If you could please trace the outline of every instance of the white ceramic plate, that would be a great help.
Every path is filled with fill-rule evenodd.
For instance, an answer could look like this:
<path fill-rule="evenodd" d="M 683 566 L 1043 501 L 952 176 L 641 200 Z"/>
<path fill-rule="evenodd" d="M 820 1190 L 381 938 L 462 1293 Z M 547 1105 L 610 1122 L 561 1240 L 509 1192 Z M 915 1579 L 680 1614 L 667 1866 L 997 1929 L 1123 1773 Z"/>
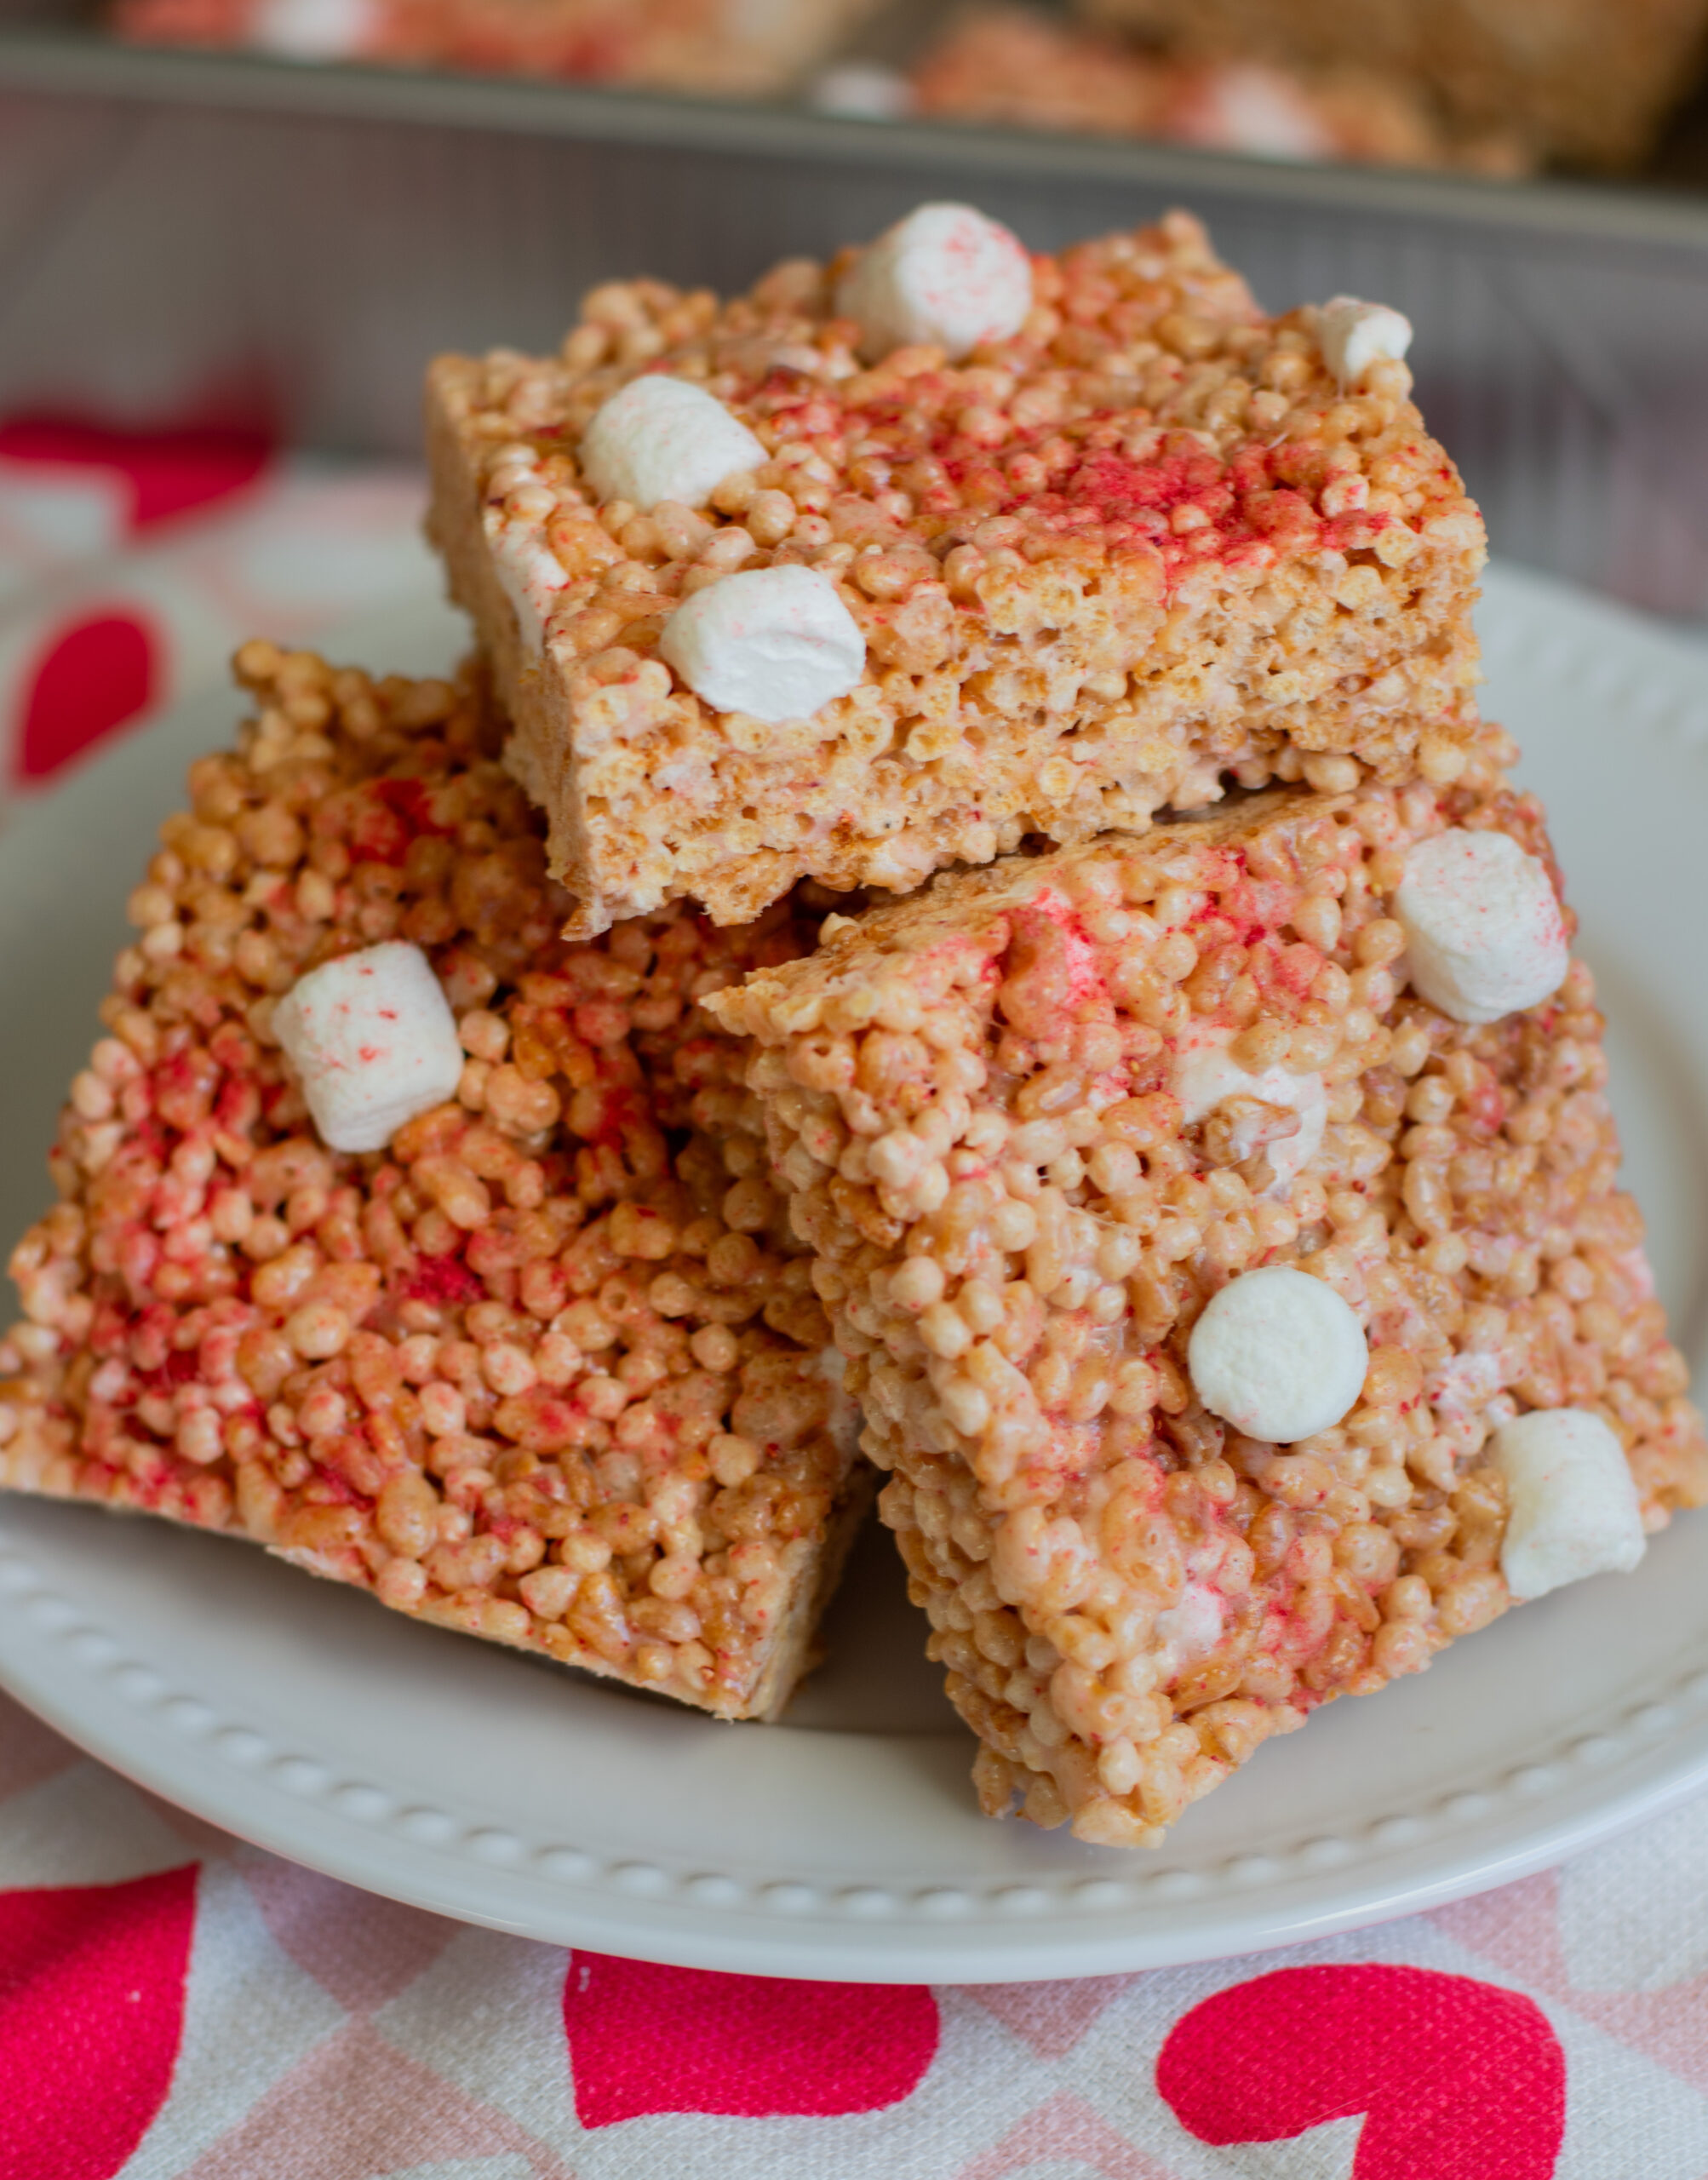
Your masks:
<path fill-rule="evenodd" d="M 1253 1950 L 1418 1909 L 1542 1867 L 1708 1782 L 1708 1520 L 1688 1517 L 1656 1543 L 1640 1576 L 1598 1580 L 1517 1612 L 1377 1701 L 1337 1704 L 1189 1814 L 1161 1854 L 1125 1856 L 976 1815 L 966 1776 L 973 1747 L 940 1696 L 886 1538 L 868 1535 L 828 1629 L 831 1661 L 781 1728 L 728 1727 L 401 1619 L 231 1541 L 15 1500 L 0 1506 L 0 1681 L 77 1742 L 126 1774 L 234 1833 L 361 1885 L 467 1920 L 638 1957 L 760 1973 L 903 1982 L 1070 1977 Z M 1544 792 L 1612 1020 L 1616 1100 L 1676 1337 L 1699 1359 L 1708 1300 L 1708 953 L 1699 938 L 1708 895 L 1708 651 L 1541 579 L 1505 570 L 1488 586 L 1489 707 L 1524 739 L 1529 781 Z M 86 1053 L 129 886 L 191 756 L 228 736 L 233 705 L 226 697 L 194 704 L 89 767 L 0 840 L 1 1231 L 14 1234 L 44 1202 L 41 1161 L 63 1087 Z M 334 654 L 430 670 L 459 640 L 448 616 L 429 605 L 351 630 Z"/>

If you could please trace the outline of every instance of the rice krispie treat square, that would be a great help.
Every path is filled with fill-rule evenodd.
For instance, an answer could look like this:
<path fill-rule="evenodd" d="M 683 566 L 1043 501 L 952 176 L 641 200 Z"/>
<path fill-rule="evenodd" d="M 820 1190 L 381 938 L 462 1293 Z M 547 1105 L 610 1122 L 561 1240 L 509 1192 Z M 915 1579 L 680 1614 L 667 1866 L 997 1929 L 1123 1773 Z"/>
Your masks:
<path fill-rule="evenodd" d="M 1146 1844 L 1258 1747 L 1338 1695 L 1373 1691 L 1530 1595 L 1639 1558 L 1646 1534 L 1708 1494 L 1708 1450 L 1644 1263 L 1640 1214 L 1613 1182 L 1619 1159 L 1590 972 L 1573 961 L 1539 808 L 1504 783 L 1510 743 L 1490 734 L 1451 789 L 1365 782 L 1344 796 L 1271 789 L 1213 815 L 943 878 L 909 903 L 828 924 L 821 950 L 716 995 L 713 1013 L 762 1047 L 748 1073 L 867 1426 L 864 1445 L 892 1477 L 882 1494 L 955 1704 L 984 1743 L 975 1771 L 983 1801 L 1107 1844 Z"/>
<path fill-rule="evenodd" d="M 1451 781 L 1473 731 L 1476 653 L 1470 617 L 1485 548 L 1481 518 L 1411 400 L 1403 318 L 1350 300 L 1269 318 L 1190 217 L 1029 258 L 1011 234 L 965 206 L 926 206 L 865 250 L 782 266 L 735 302 L 645 280 L 595 290 L 557 356 L 442 357 L 428 374 L 433 537 L 488 652 L 516 731 L 507 760 L 548 815 L 551 868 L 576 896 L 578 932 L 688 895 L 724 924 L 752 917 L 800 878 L 907 891 L 943 864 L 987 862 L 1035 831 L 1071 842 L 1270 777 L 1280 751 L 1303 752 L 1314 784 L 1334 788 L 1354 755 L 1387 777 Z"/>
<path fill-rule="evenodd" d="M 257 707 L 236 751 L 201 759 L 129 909 L 139 936 L 120 955 L 89 1067 L 74 1080 L 51 1162 L 60 1199 L 12 1256 L 26 1321 L 0 1340 L 0 1484 L 235 1533 L 417 1617 L 512 1644 L 733 1718 L 776 1716 L 800 1672 L 867 1493 L 827 1323 L 771 1185 L 738 1043 L 702 1011 L 711 990 L 811 944 L 817 918 L 793 902 L 746 930 L 719 934 L 674 906 L 582 944 L 559 937 L 568 903 L 546 874 L 541 822 L 496 758 L 497 727 L 482 683 L 380 680 L 254 642 L 238 658 Z"/>

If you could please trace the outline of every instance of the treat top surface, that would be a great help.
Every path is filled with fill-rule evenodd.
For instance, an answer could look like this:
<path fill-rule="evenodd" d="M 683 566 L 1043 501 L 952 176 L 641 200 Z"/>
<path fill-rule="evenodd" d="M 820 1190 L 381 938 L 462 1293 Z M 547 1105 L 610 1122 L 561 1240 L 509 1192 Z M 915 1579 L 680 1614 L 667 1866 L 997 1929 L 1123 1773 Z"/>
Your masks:
<path fill-rule="evenodd" d="M 1188 215 L 1172 213 L 1158 226 L 1029 258 L 1030 305 L 1003 338 L 898 341 L 873 355 L 872 318 L 845 314 L 908 225 L 828 263 L 787 262 L 733 301 L 644 280 L 594 290 L 557 358 L 530 359 L 509 351 L 440 362 L 434 382 L 477 452 L 490 499 L 545 487 L 539 518 L 600 515 L 610 545 L 639 510 L 604 500 L 582 467 L 582 436 L 602 406 L 642 375 L 663 374 L 702 389 L 765 446 L 765 462 L 725 479 L 710 496 L 714 514 L 745 519 L 763 554 L 834 565 L 925 547 L 945 562 L 957 545 L 1014 561 L 1121 562 L 1143 569 L 1153 593 L 1178 586 L 1206 562 L 1263 569 L 1288 553 L 1408 554 L 1424 537 L 1480 552 L 1481 524 L 1451 464 L 1409 402 L 1410 373 L 1393 354 L 1367 358 L 1355 386 L 1344 384 L 1312 310 L 1269 318 Z M 665 522 L 663 539 L 623 539 L 633 558 L 680 560 Z M 599 555 L 586 536 L 559 544 L 567 563 Z M 899 566 L 885 579 L 891 597 L 908 588 Z"/>

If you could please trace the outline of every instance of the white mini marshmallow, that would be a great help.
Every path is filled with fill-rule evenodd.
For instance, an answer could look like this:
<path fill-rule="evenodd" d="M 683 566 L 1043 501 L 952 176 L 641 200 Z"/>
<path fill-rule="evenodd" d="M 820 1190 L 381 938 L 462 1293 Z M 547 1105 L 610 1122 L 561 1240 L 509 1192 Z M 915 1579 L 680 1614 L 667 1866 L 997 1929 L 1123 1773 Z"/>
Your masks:
<path fill-rule="evenodd" d="M 1558 1409 L 1528 1413 L 1499 1427 L 1489 1443 L 1490 1459 L 1506 1481 L 1509 1510 L 1501 1555 L 1501 1570 L 1515 1598 L 1528 1599 L 1597 1573 L 1634 1569 L 1646 1548 L 1637 1493 L 1619 1438 L 1604 1420 L 1587 1410 Z"/>
<path fill-rule="evenodd" d="M 1189 1340 L 1188 1362 L 1192 1381 L 1204 1406 L 1249 1437 L 1285 1445 L 1337 1425 L 1359 1397 L 1368 1365 L 1367 1342 L 1357 1317 L 1344 1299 L 1324 1282 L 1289 1266 L 1256 1269 L 1234 1279 L 1214 1297 L 1197 1320 Z"/>
<path fill-rule="evenodd" d="M 331 961 L 301 978 L 274 1010 L 273 1024 L 278 1041 L 300 1080 L 317 1128 L 324 1144 L 339 1152 L 381 1150 L 404 1122 L 456 1096 L 465 1061 L 451 1009 L 427 955 L 414 944 L 390 941 Z"/>
<path fill-rule="evenodd" d="M 1560 907 L 1545 866 L 1505 833 L 1453 829 L 1421 842 L 1407 854 L 1403 879 L 1392 897 L 1391 913 L 1407 934 L 1407 967 L 1413 986 L 1424 999 L 1454 1020 L 1477 1025 L 1533 1006 L 1559 988 L 1569 964 L 1568 944 Z"/>
<path fill-rule="evenodd" d="M 1210 1654 L 1219 1642 L 1227 1615 L 1226 1600 L 1207 1584 L 1189 1580 L 1177 1603 L 1157 1615 L 1153 1631 L 1161 1679 L 1165 1684 Z"/>
<path fill-rule="evenodd" d="M 253 43 L 266 52 L 295 60 L 324 60 L 350 57 L 375 48 L 383 28 L 376 0 L 263 0 L 251 26 Z"/>
<path fill-rule="evenodd" d="M 1177 120 L 1182 139 L 1203 147 L 1287 160 L 1328 160 L 1337 156 L 1334 140 L 1317 110 L 1298 85 L 1280 71 L 1258 64 L 1235 63 L 1206 69 L 1189 90 Z"/>
<path fill-rule="evenodd" d="M 696 593 L 669 617 L 659 640 L 659 653 L 693 691 L 719 711 L 744 713 L 768 724 L 810 716 L 858 686 L 866 663 L 864 636 L 827 577 L 800 565 L 788 565 L 734 573 Z"/>
<path fill-rule="evenodd" d="M 635 379 L 603 404 L 587 425 L 578 453 L 583 473 L 601 501 L 625 500 L 644 512 L 668 501 L 697 509 L 726 478 L 763 464 L 770 458 L 763 444 L 724 404 L 696 384 L 654 373 Z"/>
<path fill-rule="evenodd" d="M 830 1406 L 826 1427 L 838 1451 L 845 1458 L 851 1459 L 858 1450 L 860 1437 L 864 1426 L 861 1410 L 845 1389 L 845 1360 L 834 1346 L 822 1350 L 819 1360 L 820 1373 L 830 1386 Z"/>
<path fill-rule="evenodd" d="M 1414 332 L 1409 318 L 1390 307 L 1344 295 L 1333 298 L 1315 313 L 1318 337 L 1326 364 L 1342 387 L 1351 387 L 1360 380 L 1369 365 L 1379 359 L 1401 360 L 1407 353 Z"/>
<path fill-rule="evenodd" d="M 867 247 L 838 289 L 836 308 L 860 325 L 862 353 L 873 361 L 901 346 L 929 343 L 941 346 L 954 361 L 983 343 L 1006 339 L 1021 329 L 1033 305 L 1031 263 L 1023 245 L 1009 230 L 964 204 L 930 204 L 920 207 Z"/>
<path fill-rule="evenodd" d="M 556 598 L 570 580 L 566 571 L 550 548 L 528 528 L 505 521 L 501 508 L 487 510 L 485 525 L 496 573 L 515 612 L 521 642 L 524 650 L 538 654 L 543 647 L 545 628 Z"/>
<path fill-rule="evenodd" d="M 811 83 L 810 101 L 817 112 L 844 118 L 889 121 L 903 118 L 914 110 L 914 94 L 908 76 L 897 70 L 872 63 L 845 62 L 828 67 Z"/>
<path fill-rule="evenodd" d="M 1321 1148 L 1327 1116 L 1327 1092 L 1320 1072 L 1292 1073 L 1279 1064 L 1256 1074 L 1239 1067 L 1227 1051 L 1232 1031 L 1208 1027 L 1187 1032 L 1172 1064 L 1170 1087 L 1183 1106 L 1183 1126 L 1194 1127 L 1232 1097 L 1249 1098 L 1295 1115 L 1294 1133 L 1273 1135 L 1258 1127 L 1246 1155 L 1265 1149 L 1274 1176 L 1270 1193 L 1288 1189 Z"/>

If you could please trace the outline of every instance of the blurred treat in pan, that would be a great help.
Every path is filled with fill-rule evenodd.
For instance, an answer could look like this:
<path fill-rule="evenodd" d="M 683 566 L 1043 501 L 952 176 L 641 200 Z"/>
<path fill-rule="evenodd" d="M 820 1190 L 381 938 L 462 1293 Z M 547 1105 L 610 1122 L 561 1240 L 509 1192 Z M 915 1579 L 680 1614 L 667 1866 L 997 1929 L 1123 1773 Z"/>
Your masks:
<path fill-rule="evenodd" d="M 119 36 L 143 43 L 250 48 L 301 60 L 355 60 L 441 66 L 484 73 L 520 73 L 650 89 L 739 96 L 775 94 L 827 56 L 866 9 L 866 0 L 117 0 L 108 18 Z"/>
<path fill-rule="evenodd" d="M 1270 158 L 1468 169 L 1505 176 L 1522 173 L 1531 162 L 1522 141 L 1510 131 L 1464 132 L 1448 124 L 1429 96 L 1399 75 L 1350 63 L 1305 69 L 1270 60 L 1195 53 L 1178 57 L 1147 50 L 1021 7 L 977 5 L 962 13 L 916 66 L 907 87 L 908 110 L 925 115 L 1081 133 L 1136 136 Z M 845 71 L 837 71 L 828 88 L 834 94 Z"/>
<path fill-rule="evenodd" d="M 1453 125 L 1466 132 L 1508 131 L 1527 145 L 1533 158 L 1614 171 L 1639 164 L 1652 150 L 1662 123 L 1694 83 L 1708 24 L 1705 0 L 1370 0 L 1353 9 L 1333 0 L 1075 0 L 1081 14 L 1096 27 L 1138 36 L 1184 55 L 1260 58 L 1310 69 L 1356 66 L 1405 83 L 1436 101 Z"/>

